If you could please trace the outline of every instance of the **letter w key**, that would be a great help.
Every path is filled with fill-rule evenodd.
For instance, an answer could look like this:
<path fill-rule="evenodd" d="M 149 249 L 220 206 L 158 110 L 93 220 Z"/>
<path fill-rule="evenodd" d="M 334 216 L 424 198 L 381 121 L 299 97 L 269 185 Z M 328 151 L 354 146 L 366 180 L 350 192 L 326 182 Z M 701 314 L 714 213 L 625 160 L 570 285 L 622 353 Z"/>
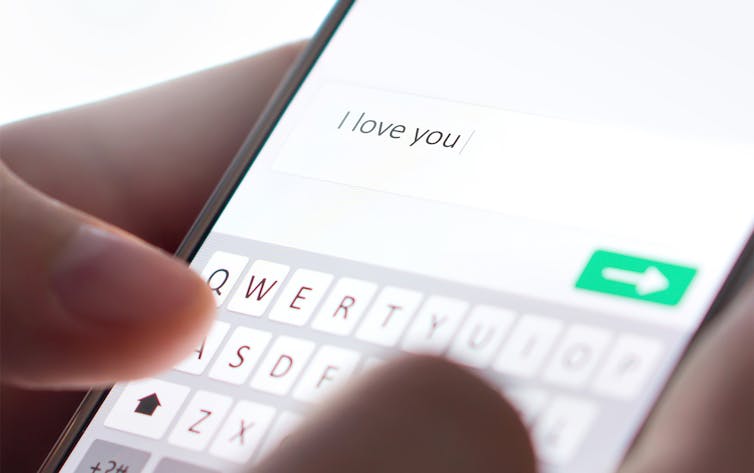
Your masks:
<path fill-rule="evenodd" d="M 239 287 L 228 305 L 229 310 L 257 317 L 263 315 L 270 303 L 281 286 L 289 271 L 289 266 L 262 260 L 256 260 L 243 278 Z"/>

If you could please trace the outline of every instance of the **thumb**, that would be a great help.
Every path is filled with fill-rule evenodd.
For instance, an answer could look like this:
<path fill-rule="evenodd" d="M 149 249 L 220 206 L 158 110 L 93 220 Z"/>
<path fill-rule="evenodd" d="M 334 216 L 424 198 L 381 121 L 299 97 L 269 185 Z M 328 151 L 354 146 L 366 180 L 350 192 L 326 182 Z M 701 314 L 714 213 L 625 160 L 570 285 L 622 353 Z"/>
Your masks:
<path fill-rule="evenodd" d="M 711 323 L 691 350 L 627 460 L 620 473 L 705 473 L 712 472 L 741 473 L 754 471 L 754 346 L 754 279 L 733 303 Z"/>
<path fill-rule="evenodd" d="M 459 366 L 438 358 L 419 356 L 394 361 L 377 368 L 330 399 L 319 411 L 313 412 L 298 431 L 290 435 L 255 468 L 253 473 L 274 473 L 295 472 L 316 473 L 343 472 L 378 473 L 426 472 L 441 473 L 462 472 L 533 473 L 537 470 L 534 451 L 524 426 L 513 407 L 481 379 Z"/>
<path fill-rule="evenodd" d="M 154 371 L 167 368 L 189 352 L 211 323 L 212 305 L 211 295 L 200 278 L 178 261 L 132 236 L 49 198 L 24 183 L 0 163 L 0 330 L 2 381 L 29 386 L 78 386 L 110 383 L 116 380 L 146 376 Z"/>

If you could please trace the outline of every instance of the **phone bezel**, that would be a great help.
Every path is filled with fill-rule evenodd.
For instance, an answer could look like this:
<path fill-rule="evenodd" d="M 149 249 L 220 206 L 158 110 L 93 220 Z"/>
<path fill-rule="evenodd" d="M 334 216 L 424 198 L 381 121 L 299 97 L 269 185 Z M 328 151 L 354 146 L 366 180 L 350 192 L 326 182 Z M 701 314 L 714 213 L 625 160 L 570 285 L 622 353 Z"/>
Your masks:
<path fill-rule="evenodd" d="M 253 163 L 274 128 L 313 66 L 356 0 L 338 0 L 304 51 L 282 81 L 214 190 L 176 252 L 177 257 L 188 261 L 194 256 L 230 198 Z M 91 421 L 110 390 L 106 388 L 89 391 L 86 395 L 38 471 L 40 473 L 49 473 L 58 471 L 67 459 L 80 437 Z M 685 349 L 681 361 L 709 323 L 733 297 L 745 282 L 754 272 L 754 235 L 753 231 L 700 325 Z M 659 400 L 678 371 L 676 365 L 658 397 Z M 635 436 L 632 443 L 640 436 L 644 428 L 644 423 Z M 657 404 L 656 402 L 645 421 L 650 417 Z"/>

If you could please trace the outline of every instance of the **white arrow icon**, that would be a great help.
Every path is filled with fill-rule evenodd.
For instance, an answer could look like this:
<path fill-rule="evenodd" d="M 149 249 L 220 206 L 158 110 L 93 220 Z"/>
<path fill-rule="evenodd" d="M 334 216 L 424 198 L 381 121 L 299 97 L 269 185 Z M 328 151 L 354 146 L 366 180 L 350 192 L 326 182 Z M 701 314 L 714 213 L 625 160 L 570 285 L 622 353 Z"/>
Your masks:
<path fill-rule="evenodd" d="M 634 285 L 638 294 L 642 296 L 655 293 L 660 292 L 668 288 L 669 282 L 663 273 L 654 266 L 650 266 L 643 272 L 637 272 L 616 268 L 607 267 L 602 270 L 602 277 L 608 280 Z"/>

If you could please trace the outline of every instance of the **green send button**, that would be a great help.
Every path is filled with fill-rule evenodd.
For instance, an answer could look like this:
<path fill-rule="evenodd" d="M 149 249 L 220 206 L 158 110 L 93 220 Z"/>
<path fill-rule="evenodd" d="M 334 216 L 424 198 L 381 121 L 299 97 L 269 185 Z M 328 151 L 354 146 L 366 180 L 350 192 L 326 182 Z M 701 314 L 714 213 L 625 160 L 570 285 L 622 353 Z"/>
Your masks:
<path fill-rule="evenodd" d="M 675 306 L 679 303 L 697 272 L 694 268 L 603 250 L 595 250 L 575 284 L 575 288 L 671 306 Z"/>

